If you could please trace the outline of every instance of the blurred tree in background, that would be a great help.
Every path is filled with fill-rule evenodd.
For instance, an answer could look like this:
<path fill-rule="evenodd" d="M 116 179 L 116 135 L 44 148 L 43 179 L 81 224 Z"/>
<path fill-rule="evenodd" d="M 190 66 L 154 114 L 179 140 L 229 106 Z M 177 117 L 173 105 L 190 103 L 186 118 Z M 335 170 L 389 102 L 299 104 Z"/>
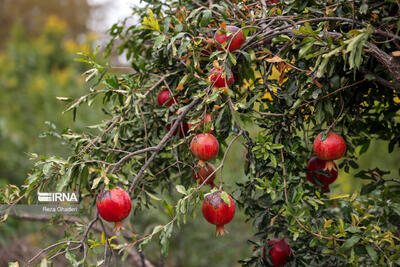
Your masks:
<path fill-rule="evenodd" d="M 70 38 L 76 39 L 79 37 L 84 37 L 88 30 L 87 25 L 87 20 L 91 10 L 96 6 L 90 5 L 84 0 L 52 0 L 48 1 L 44 0 L 2 0 L 0 3 L 0 49 L 4 46 L 14 24 L 16 20 L 19 20 L 23 27 L 26 29 L 25 34 L 30 37 L 42 35 L 44 25 L 48 19 L 49 14 L 55 16 L 68 23 L 68 27 L 64 28 L 63 34 Z"/>
<path fill-rule="evenodd" d="M 5 183 L 11 181 L 19 183 L 23 181 L 31 165 L 26 152 L 45 153 L 43 154 L 54 153 L 59 154 L 65 152 L 65 147 L 55 144 L 55 138 L 37 138 L 42 132 L 55 128 L 62 129 L 68 126 L 74 128 L 83 126 L 82 121 L 87 121 L 92 114 L 97 118 L 99 114 L 88 113 L 82 114 L 77 122 L 73 125 L 71 114 L 62 115 L 64 107 L 55 97 L 64 95 L 77 96 L 84 88 L 84 81 L 81 74 L 84 70 L 84 64 L 74 61 L 77 51 L 89 51 L 91 41 L 95 38 L 94 34 L 88 33 L 79 43 L 71 35 L 65 34 L 70 30 L 69 23 L 54 15 L 50 15 L 43 21 L 43 25 L 38 24 L 34 27 L 40 30 L 40 34 L 32 37 L 31 30 L 26 28 L 18 19 L 10 31 L 10 35 L 5 44 L 4 49 L 0 50 L 0 150 L 0 182 Z M 18 5 L 14 5 L 16 10 Z"/>

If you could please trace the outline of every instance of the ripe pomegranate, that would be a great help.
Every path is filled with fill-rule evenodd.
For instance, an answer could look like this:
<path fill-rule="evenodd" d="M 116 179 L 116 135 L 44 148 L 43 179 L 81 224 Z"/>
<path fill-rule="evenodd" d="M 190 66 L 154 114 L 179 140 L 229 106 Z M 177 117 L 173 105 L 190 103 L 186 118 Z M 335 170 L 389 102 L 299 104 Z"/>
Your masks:
<path fill-rule="evenodd" d="M 192 152 L 195 156 L 201 160 L 208 160 L 212 159 L 218 154 L 219 150 L 219 144 L 217 140 L 212 134 L 207 133 L 203 133 L 197 135 L 192 139 L 190 147 Z"/>
<path fill-rule="evenodd" d="M 103 190 L 98 196 L 96 202 L 98 212 L 101 217 L 105 220 L 109 222 L 115 222 L 114 231 L 119 231 L 122 227 L 122 222 L 129 214 L 131 210 L 131 200 L 128 193 L 125 190 L 118 187 L 116 187 L 110 190 Z"/>
<path fill-rule="evenodd" d="M 157 102 L 159 106 L 163 106 L 165 102 L 166 104 L 166 106 L 170 106 L 175 103 L 177 103 L 176 98 L 174 97 L 170 99 L 171 95 L 171 93 L 168 89 L 164 89 L 160 91 L 157 97 Z"/>
<path fill-rule="evenodd" d="M 175 136 L 179 129 L 179 137 L 183 138 L 181 137 L 187 136 L 187 134 L 189 130 L 190 126 L 186 123 L 184 122 L 180 124 L 179 124 L 177 129 L 175 131 L 173 135 Z M 167 131 L 169 131 L 174 123 L 175 123 L 175 120 L 173 120 L 171 124 L 167 124 L 166 127 Z"/>
<path fill-rule="evenodd" d="M 274 238 L 267 242 L 268 245 L 273 247 L 269 250 L 269 254 L 272 261 L 274 265 L 272 266 L 277 267 L 283 266 L 286 262 L 286 258 L 292 254 L 291 250 L 289 245 L 284 239 Z M 266 249 L 264 246 L 263 255 L 264 259 L 266 259 Z"/>
<path fill-rule="evenodd" d="M 232 73 L 231 76 L 229 80 L 226 80 L 226 73 L 222 72 L 225 70 L 223 68 L 217 69 L 219 68 L 214 68 L 210 71 L 209 75 L 209 79 L 212 83 L 213 82 L 214 87 L 220 88 L 223 87 L 227 87 L 231 86 L 234 80 Z"/>
<path fill-rule="evenodd" d="M 215 187 L 214 181 L 216 177 L 215 167 L 210 163 L 206 163 L 205 166 L 197 166 L 194 171 L 193 174 L 193 178 L 196 182 L 198 179 L 200 183 L 203 183 L 206 179 L 206 184 L 210 185 L 211 188 Z"/>
<path fill-rule="evenodd" d="M 331 169 L 337 170 L 336 166 L 334 165 L 333 160 L 339 159 L 345 154 L 346 150 L 346 145 L 343 137 L 339 135 L 334 132 L 330 131 L 327 136 L 325 140 L 322 140 L 323 131 L 314 139 L 313 148 L 314 152 L 318 158 L 326 161 L 326 164 L 324 170 L 333 170 Z"/>
<path fill-rule="evenodd" d="M 229 223 L 233 219 L 235 212 L 235 204 L 232 198 L 228 195 L 230 201 L 230 205 L 224 202 L 224 201 L 221 197 L 221 192 L 217 192 L 211 193 L 205 196 L 202 207 L 202 212 L 205 219 L 210 223 L 216 225 L 216 229 L 215 236 L 222 235 L 229 232 L 225 231 L 224 225 Z"/>
<path fill-rule="evenodd" d="M 195 127 L 193 131 L 196 132 L 202 125 L 204 129 L 205 127 L 206 129 L 206 125 L 212 121 L 212 117 L 211 114 L 207 113 L 203 122 L 199 122 L 196 127 Z M 213 132 L 211 128 L 210 130 L 209 128 L 208 133 L 212 133 Z M 193 127 L 194 126 L 193 124 L 189 124 L 189 128 Z"/>
<path fill-rule="evenodd" d="M 220 29 L 215 33 L 214 38 L 216 42 L 220 44 L 221 45 L 217 45 L 217 49 L 222 50 L 222 46 L 223 47 L 231 52 L 232 52 L 238 49 L 242 46 L 245 41 L 245 37 L 241 29 L 235 26 L 226 26 L 226 29 L 227 33 L 222 33 Z"/>
<path fill-rule="evenodd" d="M 333 169 L 329 171 L 323 170 L 325 166 L 326 162 L 322 160 L 317 157 L 312 157 L 309 161 L 307 165 L 307 170 L 308 168 L 309 172 L 307 172 L 307 180 L 315 184 L 313 177 L 319 181 L 323 184 L 322 187 L 323 190 L 329 192 L 329 185 L 331 184 L 337 179 L 338 173 L 336 169 L 336 164 L 334 164 L 335 169 Z M 326 172 L 326 175 L 325 175 L 320 172 Z M 317 170 L 320 173 L 316 173 Z"/>
<path fill-rule="evenodd" d="M 270 5 L 278 4 L 279 2 L 279 0 L 271 0 L 266 2 L 267 6 Z"/>

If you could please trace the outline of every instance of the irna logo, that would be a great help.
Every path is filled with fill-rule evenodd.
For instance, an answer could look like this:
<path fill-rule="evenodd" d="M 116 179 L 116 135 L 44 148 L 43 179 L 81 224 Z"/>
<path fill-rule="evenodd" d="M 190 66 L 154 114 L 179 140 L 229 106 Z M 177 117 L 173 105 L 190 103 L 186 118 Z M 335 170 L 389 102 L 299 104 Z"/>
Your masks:
<path fill-rule="evenodd" d="M 78 202 L 78 197 L 77 199 L 76 193 L 72 192 L 73 193 L 49 192 L 38 192 L 38 201 L 41 202 Z"/>

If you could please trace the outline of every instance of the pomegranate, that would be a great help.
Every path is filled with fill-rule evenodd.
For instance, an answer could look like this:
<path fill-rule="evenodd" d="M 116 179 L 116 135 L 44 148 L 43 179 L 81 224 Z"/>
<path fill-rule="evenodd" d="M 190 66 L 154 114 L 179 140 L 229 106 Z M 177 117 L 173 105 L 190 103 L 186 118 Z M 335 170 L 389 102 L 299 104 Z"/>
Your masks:
<path fill-rule="evenodd" d="M 196 127 L 195 127 L 193 131 L 196 132 L 202 125 L 205 129 L 206 127 L 206 125 L 212 121 L 212 117 L 211 114 L 207 113 L 203 122 L 199 122 Z M 212 133 L 213 132 L 211 128 L 210 130 L 209 128 L 208 133 Z M 194 126 L 193 124 L 189 124 L 189 128 L 190 128 Z"/>
<path fill-rule="evenodd" d="M 179 128 L 179 135 L 181 138 L 187 135 L 189 128 L 189 124 L 188 124 L 184 122 L 178 125 L 178 129 L 176 129 L 173 135 L 175 136 L 177 133 Z M 169 131 L 174 123 L 175 123 L 175 120 L 173 120 L 171 124 L 167 124 L 166 127 L 167 131 Z"/>
<path fill-rule="evenodd" d="M 221 197 L 221 192 L 217 192 L 211 193 L 205 196 L 202 207 L 202 212 L 205 219 L 210 223 L 216 225 L 216 229 L 215 236 L 222 235 L 229 232 L 225 231 L 224 225 L 229 223 L 233 219 L 235 212 L 235 204 L 232 198 L 228 195 L 230 201 L 230 205 L 224 202 L 224 201 Z"/>
<path fill-rule="evenodd" d="M 197 135 L 192 139 L 190 147 L 192 152 L 195 156 L 201 160 L 208 160 L 212 159 L 218 154 L 219 150 L 219 144 L 217 140 L 212 134 L 207 133 L 203 133 Z"/>
<path fill-rule="evenodd" d="M 267 5 L 272 5 L 280 3 L 279 2 L 279 0 L 271 0 L 266 2 Z"/>
<path fill-rule="evenodd" d="M 131 200 L 128 193 L 125 190 L 118 187 L 116 187 L 110 190 L 103 190 L 98 196 L 96 202 L 98 212 L 101 217 L 105 220 L 109 222 L 115 222 L 114 231 L 119 231 L 122 227 L 122 221 L 130 214 L 131 208 Z"/>
<path fill-rule="evenodd" d="M 315 181 L 312 176 L 323 184 L 322 187 L 323 190 L 329 192 L 329 185 L 331 184 L 337 179 L 338 173 L 336 169 L 336 164 L 334 164 L 335 169 L 333 169 L 329 171 L 323 170 L 325 166 L 326 162 L 322 160 L 317 157 L 312 157 L 309 161 L 307 165 L 307 170 L 308 168 L 309 172 L 307 172 L 307 180 L 315 184 Z M 326 175 L 322 173 L 320 172 L 324 172 L 327 174 Z M 316 173 L 317 170 L 319 173 Z"/>
<path fill-rule="evenodd" d="M 219 68 L 214 68 L 210 71 L 209 75 L 209 79 L 212 83 L 213 82 L 214 87 L 215 87 L 219 88 L 228 86 L 227 87 L 231 86 L 234 80 L 232 73 L 229 80 L 226 80 L 226 73 L 222 72 L 225 70 L 223 68 L 217 69 Z"/>
<path fill-rule="evenodd" d="M 176 98 L 174 97 L 170 99 L 171 95 L 171 93 L 168 89 L 164 89 L 160 91 L 157 97 L 157 102 L 159 106 L 163 106 L 165 102 L 166 103 L 165 105 L 167 106 L 170 106 L 175 103 L 177 103 Z"/>
<path fill-rule="evenodd" d="M 270 250 L 269 251 L 270 258 L 272 261 L 274 265 L 272 266 L 277 267 L 283 266 L 286 262 L 286 258 L 292 254 L 291 250 L 289 245 L 284 239 L 274 238 L 270 240 L 266 243 L 270 246 L 272 246 Z M 264 248 L 263 252 L 263 256 L 265 260 L 266 258 L 266 248 Z"/>
<path fill-rule="evenodd" d="M 204 183 L 202 182 L 206 181 L 205 185 L 206 184 L 210 185 L 212 188 L 215 187 L 214 181 L 216 177 L 215 167 L 210 163 L 206 163 L 205 166 L 197 166 L 194 171 L 193 174 L 193 178 L 196 182 L 198 179 L 200 183 Z"/>
<path fill-rule="evenodd" d="M 324 170 L 329 170 L 329 171 L 333 169 L 337 170 L 336 166 L 334 165 L 333 160 L 339 159 L 345 154 L 346 150 L 346 145 L 343 137 L 339 135 L 334 132 L 330 131 L 327 136 L 325 140 L 322 140 L 322 136 L 324 132 L 319 133 L 313 142 L 313 148 L 314 152 L 318 158 L 326 161 L 326 164 Z"/>
<path fill-rule="evenodd" d="M 223 47 L 231 52 L 232 52 L 238 49 L 242 46 L 245 41 L 245 37 L 241 29 L 235 26 L 226 26 L 226 32 L 228 33 L 223 33 L 219 30 L 215 33 L 214 38 L 216 42 L 221 45 L 217 45 L 217 49 L 222 50 L 222 46 Z"/>

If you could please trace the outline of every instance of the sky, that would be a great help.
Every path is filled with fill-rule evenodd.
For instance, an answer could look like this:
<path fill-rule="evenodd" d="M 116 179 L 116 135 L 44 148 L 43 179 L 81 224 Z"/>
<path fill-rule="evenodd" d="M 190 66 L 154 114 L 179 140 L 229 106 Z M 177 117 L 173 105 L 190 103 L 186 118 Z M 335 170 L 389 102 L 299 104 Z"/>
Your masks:
<path fill-rule="evenodd" d="M 100 14 L 93 14 L 93 19 L 89 23 L 89 27 L 93 30 L 100 33 L 104 32 L 110 28 L 113 24 L 125 18 L 131 14 L 131 5 L 140 5 L 140 0 L 88 0 L 89 4 L 102 4 L 106 3 L 106 9 L 108 10 L 101 12 L 101 16 L 105 16 L 99 24 L 96 19 Z"/>

